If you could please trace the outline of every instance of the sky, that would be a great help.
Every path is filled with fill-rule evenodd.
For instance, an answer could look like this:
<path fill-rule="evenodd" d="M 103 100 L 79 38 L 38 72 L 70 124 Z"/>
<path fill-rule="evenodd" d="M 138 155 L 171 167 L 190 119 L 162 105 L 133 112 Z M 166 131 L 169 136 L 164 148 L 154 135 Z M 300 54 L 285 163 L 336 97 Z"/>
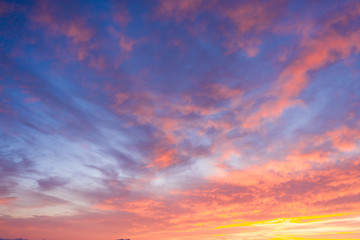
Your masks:
<path fill-rule="evenodd" d="M 360 239 L 360 2 L 348 0 L 252 0 L 154 0 L 150 1 L 82 0 L 0 0 L 0 239 L 55 240 L 113 240 L 117 239 L 146 240 L 289 240 Z"/>

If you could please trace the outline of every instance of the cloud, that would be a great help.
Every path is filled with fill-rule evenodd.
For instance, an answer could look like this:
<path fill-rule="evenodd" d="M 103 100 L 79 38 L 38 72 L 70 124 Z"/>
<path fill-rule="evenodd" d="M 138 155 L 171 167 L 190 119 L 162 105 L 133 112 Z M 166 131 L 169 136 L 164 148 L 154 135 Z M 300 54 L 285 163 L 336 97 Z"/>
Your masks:
<path fill-rule="evenodd" d="M 347 24 L 351 25 L 351 21 L 356 21 L 356 15 L 352 7 L 348 7 L 342 14 L 336 14 L 336 17 L 331 17 L 323 24 L 322 28 L 314 38 L 310 39 L 304 38 L 301 45 L 302 50 L 298 53 L 296 58 L 280 73 L 279 77 L 267 94 L 272 100 L 260 105 L 259 109 L 249 116 L 243 124 L 244 127 L 252 129 L 257 127 L 265 121 L 278 117 L 287 109 L 302 104 L 301 100 L 295 98 L 301 93 L 311 80 L 308 75 L 310 71 L 315 71 L 335 62 L 340 61 L 359 51 L 358 37 L 359 30 L 355 29 L 344 34 L 338 32 L 335 28 L 336 24 Z"/>
<path fill-rule="evenodd" d="M 66 184 L 68 182 L 65 180 L 60 178 L 52 177 L 47 177 L 49 178 L 44 178 L 37 180 L 37 182 L 39 186 L 42 190 L 52 190 L 56 188 L 56 187 L 60 187 Z"/>
<path fill-rule="evenodd" d="M 359 193 L 359 123 L 358 104 L 360 88 L 357 61 L 359 50 L 359 5 L 354 1 L 322 3 L 271 1 L 155 1 L 147 3 L 106 1 L 102 4 L 84 1 L 22 3 L 0 13 L 3 24 L 0 47 L 1 102 L 0 109 L 0 218 L 0 231 L 10 237 L 26 236 L 32 239 L 100 239 L 127 236 L 132 239 L 228 239 L 323 238 L 355 238 L 358 225 Z"/>
<path fill-rule="evenodd" d="M 13 4 L 11 4 L 7 2 L 1 2 L 0 5 L 0 18 L 3 15 L 13 12 L 15 9 L 15 5 Z"/>
<path fill-rule="evenodd" d="M 79 43 L 88 42 L 92 36 L 92 30 L 88 27 L 86 25 L 84 20 L 80 18 L 76 18 L 76 15 L 73 19 L 69 19 L 66 21 L 61 20 L 59 15 L 65 13 L 60 11 L 56 11 L 57 8 L 62 10 L 60 5 L 53 5 L 46 1 L 38 1 L 37 4 L 38 4 L 35 13 L 29 18 L 34 22 L 41 25 L 41 26 L 45 27 L 46 31 L 52 34 L 61 34 L 66 36 L 73 40 L 77 44 Z"/>
<path fill-rule="evenodd" d="M 203 4 L 203 0 L 181 0 L 179 1 L 174 2 L 164 1 L 159 1 L 159 5 L 156 9 L 156 15 L 160 16 L 164 16 L 172 18 L 175 18 L 178 22 L 187 18 L 191 16 L 192 13 L 198 13 L 200 8 Z"/>
<path fill-rule="evenodd" d="M 271 32 L 273 28 L 275 29 L 280 19 L 282 13 L 286 5 L 283 1 L 260 1 L 255 3 L 241 2 L 208 1 L 196 0 L 184 0 L 175 2 L 161 1 L 155 12 L 157 17 L 164 17 L 180 22 L 196 22 L 201 14 L 208 14 L 212 17 L 217 17 L 221 20 L 220 30 L 224 36 L 224 40 L 222 44 L 226 50 L 225 54 L 231 54 L 239 50 L 243 50 L 248 57 L 254 57 L 260 52 L 258 47 L 261 43 L 261 35 L 266 32 Z M 196 32 L 191 25 L 190 29 L 196 34 Z M 225 24 L 228 22 L 232 24 Z"/>

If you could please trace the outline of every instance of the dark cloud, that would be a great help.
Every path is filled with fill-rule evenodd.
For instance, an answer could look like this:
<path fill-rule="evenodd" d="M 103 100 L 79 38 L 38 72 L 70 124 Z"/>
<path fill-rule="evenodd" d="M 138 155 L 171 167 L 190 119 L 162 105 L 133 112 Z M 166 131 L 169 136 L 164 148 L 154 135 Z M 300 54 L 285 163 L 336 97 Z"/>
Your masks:
<path fill-rule="evenodd" d="M 64 179 L 55 177 L 47 177 L 49 178 L 44 178 L 37 180 L 37 182 L 41 190 L 52 190 L 58 187 L 64 186 L 68 181 Z"/>

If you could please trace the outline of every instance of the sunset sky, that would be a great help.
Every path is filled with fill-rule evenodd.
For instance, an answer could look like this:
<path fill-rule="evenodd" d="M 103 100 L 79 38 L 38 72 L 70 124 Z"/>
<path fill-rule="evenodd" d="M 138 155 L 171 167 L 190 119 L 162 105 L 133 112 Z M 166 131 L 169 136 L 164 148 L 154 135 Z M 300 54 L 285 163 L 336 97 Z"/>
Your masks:
<path fill-rule="evenodd" d="M 123 238 L 135 240 L 288 240 L 360 239 L 360 1 L 334 0 L 128 0 L 87 1 L 83 0 L 0 0 L 0 239 L 57 240 L 113 240 Z"/>

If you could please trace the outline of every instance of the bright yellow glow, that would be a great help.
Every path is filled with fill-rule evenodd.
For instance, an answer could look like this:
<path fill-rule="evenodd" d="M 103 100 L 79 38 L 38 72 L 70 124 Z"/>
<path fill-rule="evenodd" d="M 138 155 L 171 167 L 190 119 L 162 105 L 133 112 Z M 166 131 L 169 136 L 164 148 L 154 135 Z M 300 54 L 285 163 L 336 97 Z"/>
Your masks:
<path fill-rule="evenodd" d="M 342 213 L 340 214 L 330 214 L 326 215 L 308 216 L 297 217 L 289 218 L 281 218 L 269 220 L 259 221 L 249 222 L 243 221 L 245 222 L 238 223 L 222 226 L 217 227 L 217 229 L 248 226 L 258 226 L 271 224 L 290 223 L 307 223 L 323 221 L 329 218 L 339 217 L 341 216 L 350 215 L 353 213 Z"/>
<path fill-rule="evenodd" d="M 313 238 L 297 237 L 276 237 L 274 238 L 269 239 L 272 240 L 332 240 L 330 239 L 336 240 L 334 239 L 339 240 L 359 240 L 360 238 L 352 239 L 347 239 L 349 238 L 344 239 L 334 238 Z"/>

